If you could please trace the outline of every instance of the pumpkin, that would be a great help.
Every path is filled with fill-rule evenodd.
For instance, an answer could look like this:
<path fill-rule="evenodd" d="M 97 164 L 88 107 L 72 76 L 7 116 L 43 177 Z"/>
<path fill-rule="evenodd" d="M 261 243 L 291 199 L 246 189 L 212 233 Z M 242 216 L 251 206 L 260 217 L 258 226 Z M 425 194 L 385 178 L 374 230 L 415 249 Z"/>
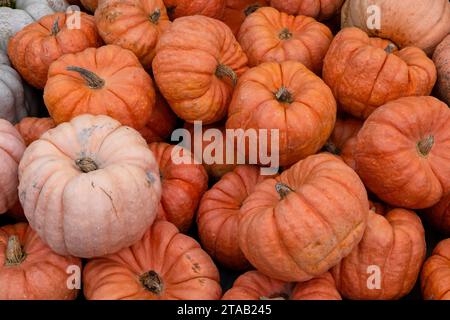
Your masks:
<path fill-rule="evenodd" d="M 0 190 L 0 214 L 5 213 L 9 208 L 13 206 L 17 199 L 17 188 L 19 183 L 18 178 L 18 165 L 25 149 L 25 145 L 23 140 L 19 133 L 10 122 L 0 118 Z"/>
<path fill-rule="evenodd" d="M 19 166 L 19 198 L 30 225 L 49 246 L 58 254 L 88 258 L 113 253 L 138 241 L 155 218 L 161 194 L 161 187 L 157 163 L 145 141 L 138 132 L 129 127 L 121 126 L 119 122 L 107 116 L 95 116 L 85 114 L 48 131 L 26 149 Z"/>
<path fill-rule="evenodd" d="M 51 250 L 25 222 L 13 225 L 8 225 L 0 228 L 0 285 L 2 288 L 0 295 L 0 300 L 71 300 L 75 299 L 78 293 L 78 289 L 73 289 L 68 286 L 70 273 L 68 273 L 69 267 L 81 269 L 81 260 L 70 256 L 62 256 L 58 255 Z"/>
<path fill-rule="evenodd" d="M 450 193 L 441 199 L 436 205 L 426 210 L 425 216 L 432 226 L 438 230 L 445 234 L 450 234 Z"/>
<path fill-rule="evenodd" d="M 437 47 L 433 55 L 433 60 L 436 66 L 438 75 L 437 86 L 438 96 L 445 102 L 450 105 L 450 35 L 447 35 L 441 43 Z"/>
<path fill-rule="evenodd" d="M 281 62 L 289 60 L 301 62 L 309 69 L 316 73 L 320 73 L 322 68 L 322 62 L 328 49 L 333 37 L 331 32 L 327 26 L 318 22 L 312 18 L 304 16 L 290 16 L 285 13 L 282 13 L 271 7 L 265 7 L 258 10 L 247 18 L 242 25 L 239 32 L 238 40 L 248 57 L 250 66 L 256 66 L 264 62 Z"/>
<path fill-rule="evenodd" d="M 291 15 L 303 15 L 315 18 L 321 20 L 326 20 L 330 18 L 336 14 L 339 10 L 343 4 L 344 0 L 321 0 L 317 1 L 305 0 L 271 0 L 270 5 L 280 11 L 285 12 Z"/>
<path fill-rule="evenodd" d="M 342 259 L 339 264 L 331 269 L 338 290 L 345 298 L 360 300 L 388 300 L 399 299 L 408 294 L 414 286 L 418 278 L 421 266 L 425 258 L 426 248 L 424 230 L 420 219 L 414 212 L 403 209 L 392 209 L 384 216 L 371 211 L 363 238 L 356 248 L 347 256 Z"/>
<path fill-rule="evenodd" d="M 226 174 L 209 190 L 205 193 L 201 200 L 197 216 L 197 224 L 199 237 L 203 247 L 214 259 L 227 268 L 235 270 L 243 270 L 248 269 L 250 265 L 239 247 L 239 240 L 237 236 L 239 229 L 239 215 L 240 209 L 244 201 L 253 191 L 257 183 L 262 181 L 268 177 L 260 175 L 260 168 L 256 166 L 244 165 L 239 165 L 233 171 Z"/>
<path fill-rule="evenodd" d="M 446 239 L 437 244 L 432 254 L 426 261 L 423 266 L 421 274 L 421 287 L 423 298 L 426 300 L 450 300 L 450 239 Z"/>
<path fill-rule="evenodd" d="M 10 39 L 8 47 L 8 54 L 12 63 L 15 68 L 29 84 L 40 89 L 43 89 L 47 80 L 47 75 L 50 64 L 64 54 L 80 52 L 89 47 L 96 47 L 100 46 L 101 40 L 97 33 L 93 16 L 80 12 L 79 15 L 79 22 L 80 28 L 73 29 L 67 22 L 71 17 L 73 13 L 57 13 L 43 17 L 38 21 L 27 26 Z"/>
<path fill-rule="evenodd" d="M 167 12 L 171 20 L 181 17 L 186 16 L 198 15 L 202 15 L 218 19 L 220 19 L 223 15 L 225 7 L 225 0 L 163 0 L 165 5 L 167 9 Z"/>
<path fill-rule="evenodd" d="M 147 123 L 155 102 L 155 94 L 151 77 L 146 73 L 133 53 L 114 45 L 108 45 L 98 48 L 89 48 L 79 53 L 64 55 L 51 64 L 48 75 L 48 80 L 44 90 L 44 101 L 51 116 L 56 124 L 69 121 L 74 117 L 86 113 L 97 115 L 101 114 L 110 116 L 125 125 L 141 130 Z"/>
<path fill-rule="evenodd" d="M 219 272 L 211 259 L 194 239 L 180 233 L 174 225 L 166 221 L 156 221 L 145 234 L 142 239 L 129 248 L 125 248 L 118 253 L 90 260 L 83 271 L 84 295 L 88 300 L 119 300 L 124 299 L 143 300 L 216 300 L 221 298 L 221 288 L 219 282 Z"/>
<path fill-rule="evenodd" d="M 95 13 L 95 21 L 100 35 L 107 44 L 114 44 L 130 50 L 138 57 L 143 66 L 147 69 L 151 69 L 151 64 L 155 54 L 155 48 L 163 31 L 169 27 L 170 23 L 164 4 L 162 0 L 109 0 L 100 2 Z"/>
<path fill-rule="evenodd" d="M 226 129 L 267 129 L 270 139 L 267 137 L 268 150 L 273 153 L 278 152 L 280 165 L 285 166 L 295 163 L 299 160 L 317 152 L 325 144 L 333 129 L 336 117 L 336 103 L 330 90 L 323 81 L 299 62 L 288 61 L 280 63 L 265 63 L 251 69 L 241 77 L 235 90 L 228 112 L 228 118 L 226 124 Z M 278 148 L 270 143 L 271 139 L 271 129 L 278 129 L 279 141 Z"/>
<path fill-rule="evenodd" d="M 323 79 L 332 90 L 342 110 L 362 119 L 366 119 L 376 108 L 388 102 L 404 96 L 421 96 L 430 94 L 436 81 L 436 69 L 433 63 L 422 50 L 414 47 L 407 47 L 399 51 L 389 41 L 378 38 L 371 38 L 364 32 L 356 28 L 346 28 L 339 32 L 334 39 L 324 60 L 323 73 Z"/>
<path fill-rule="evenodd" d="M 223 22 L 204 16 L 190 16 L 177 19 L 161 37 L 156 50 L 156 54 L 153 64 L 153 71 L 157 85 L 173 110 L 179 117 L 188 122 L 201 121 L 205 124 L 209 124 L 220 121 L 226 114 L 233 90 L 239 76 L 247 70 L 247 59 L 229 28 Z"/>
<path fill-rule="evenodd" d="M 305 282 L 295 283 L 290 283 L 270 278 L 257 271 L 249 271 L 238 277 L 234 283 L 232 288 L 225 293 L 222 300 L 341 300 L 341 297 L 335 286 L 333 277 L 327 272 L 320 276 Z"/>
<path fill-rule="evenodd" d="M 260 8 L 268 5 L 269 1 L 267 0 L 226 0 L 226 3 L 224 13 L 222 19 L 230 28 L 235 36 L 237 35 L 244 20 L 251 14 Z"/>
<path fill-rule="evenodd" d="M 241 208 L 239 226 L 239 245 L 245 256 L 256 269 L 268 276 L 285 281 L 306 281 L 324 273 L 352 251 L 361 239 L 366 225 L 369 207 L 366 191 L 361 181 L 354 171 L 333 155 L 325 153 L 311 156 L 297 163 L 276 178 L 267 179 L 257 185 L 254 190 L 244 202 Z"/>
<path fill-rule="evenodd" d="M 433 97 L 405 97 L 388 103 L 374 111 L 364 124 L 357 137 L 357 141 L 354 150 L 354 157 L 357 171 L 367 188 L 371 190 L 380 199 L 393 206 L 414 209 L 421 209 L 430 207 L 437 203 L 442 197 L 450 192 L 450 110 L 446 104 Z"/>
<path fill-rule="evenodd" d="M 374 36 L 389 40 L 401 48 L 409 46 L 413 46 L 421 48 L 429 55 L 433 53 L 434 49 L 449 32 L 450 20 L 450 4 L 448 0 L 417 0 L 403 1 L 367 0 L 349 0 L 344 3 L 341 12 L 341 27 L 356 27 L 363 30 L 370 36 Z M 371 9 L 371 6 L 377 6 L 380 20 L 380 29 L 375 28 L 369 22 L 373 21 L 376 16 L 377 12 Z"/>
<path fill-rule="evenodd" d="M 208 176 L 202 165 L 194 163 L 194 159 L 191 153 L 184 149 L 182 156 L 189 157 L 191 163 L 178 163 L 174 160 L 173 155 L 176 151 L 175 146 L 161 142 L 157 142 L 149 145 L 150 149 L 153 153 L 159 166 L 159 170 L 162 187 L 162 195 L 157 217 L 160 219 L 166 220 L 174 224 L 182 232 L 186 232 L 190 227 L 201 198 L 208 188 Z"/>
<path fill-rule="evenodd" d="M 80 0 L 82 6 L 90 12 L 94 13 L 98 6 L 98 4 L 99 0 Z"/>
<path fill-rule="evenodd" d="M 41 118 L 27 117 L 22 119 L 19 123 L 15 125 L 16 129 L 18 130 L 24 141 L 26 146 L 30 145 L 31 143 L 40 138 L 42 134 L 43 134 L 50 129 L 54 128 L 56 126 L 54 122 L 51 118 Z"/>

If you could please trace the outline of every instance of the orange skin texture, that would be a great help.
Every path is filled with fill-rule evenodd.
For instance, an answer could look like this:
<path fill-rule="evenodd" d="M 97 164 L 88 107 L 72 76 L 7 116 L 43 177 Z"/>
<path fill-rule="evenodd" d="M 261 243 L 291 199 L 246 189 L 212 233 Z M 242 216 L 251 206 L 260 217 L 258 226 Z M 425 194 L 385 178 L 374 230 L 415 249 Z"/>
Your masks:
<path fill-rule="evenodd" d="M 218 270 L 211 259 L 194 239 L 180 233 L 174 225 L 166 221 L 156 221 L 140 241 L 129 248 L 124 249 L 115 254 L 91 260 L 87 264 L 83 272 L 84 294 L 88 300 L 120 300 L 124 299 L 135 300 L 218 300 L 221 296 L 221 290 Z M 146 289 L 139 280 L 140 276 L 149 271 L 155 271 L 162 279 L 163 291 L 158 295 Z"/>
<path fill-rule="evenodd" d="M 161 35 L 171 24 L 167 15 L 166 9 L 162 0 L 109 0 L 100 2 L 95 13 L 95 21 L 100 35 L 107 44 L 114 44 L 126 49 L 130 50 L 137 56 L 139 60 L 146 69 L 150 69 L 155 55 L 155 48 Z M 154 24 L 149 17 L 159 10 L 160 14 L 158 19 Z"/>
<path fill-rule="evenodd" d="M 319 20 L 325 20 L 330 18 L 337 13 L 343 4 L 344 0 L 280 0 L 271 0 L 270 5 L 280 11 L 285 12 L 291 15 L 303 15 L 307 16 L 312 17 Z"/>
<path fill-rule="evenodd" d="M 94 13 L 98 6 L 98 4 L 99 0 L 80 0 L 80 1 L 84 8 L 85 8 L 89 11 L 93 13 Z"/>
<path fill-rule="evenodd" d="M 420 218 L 414 212 L 403 209 L 393 209 L 383 216 L 371 211 L 369 215 L 367 227 L 363 237 L 357 247 L 336 266 L 330 270 L 336 282 L 337 289 L 345 298 L 358 300 L 394 300 L 402 298 L 412 290 L 418 278 L 420 270 L 426 254 L 426 247 L 424 231 Z M 376 266 L 380 267 L 381 289 L 369 289 L 367 285 L 372 272 L 367 271 L 369 266 Z"/>
<path fill-rule="evenodd" d="M 389 45 L 388 41 L 377 38 L 369 38 L 365 32 L 355 28 L 346 28 L 338 33 L 332 43 L 324 61 L 323 78 L 333 92 L 341 109 L 358 118 L 365 119 L 378 107 L 388 102 L 404 96 L 421 96 L 430 94 L 436 81 L 436 69 L 433 63 L 422 50 L 414 47 L 408 47 L 390 54 L 383 50 Z"/>
<path fill-rule="evenodd" d="M 293 300 L 341 300 L 341 297 L 335 286 L 334 280 L 329 272 L 305 282 L 295 283 L 290 283 L 270 278 L 257 271 L 249 271 L 238 278 L 233 285 L 233 287 L 226 292 L 221 300 L 264 300 L 268 299 Z"/>
<path fill-rule="evenodd" d="M 427 219 L 431 224 L 434 228 L 440 231 L 445 234 L 450 235 L 450 194 L 445 196 L 434 206 L 426 210 L 425 215 Z"/>
<path fill-rule="evenodd" d="M 48 117 L 46 118 L 27 117 L 23 118 L 18 124 L 14 125 L 21 135 L 24 141 L 26 146 L 29 146 L 33 142 L 39 139 L 41 135 L 50 129 L 54 128 L 56 125 L 53 120 L 53 119 Z"/>
<path fill-rule="evenodd" d="M 217 19 L 222 18 L 224 12 L 225 6 L 225 0 L 164 0 L 164 3 L 167 9 L 170 18 L 173 20 L 180 17 L 187 16 L 198 15 L 202 15 Z"/>
<path fill-rule="evenodd" d="M 265 63 L 253 68 L 243 75 L 239 81 L 229 107 L 228 118 L 226 124 L 226 129 L 267 129 L 270 136 L 270 129 L 279 129 L 279 149 L 275 150 L 276 146 L 271 147 L 270 138 L 267 139 L 268 149 L 272 152 L 279 152 L 280 165 L 285 166 L 295 163 L 299 160 L 317 152 L 326 142 L 333 130 L 336 118 L 336 103 L 330 90 L 323 81 L 299 62 L 290 61 L 281 63 Z M 285 103 L 278 100 L 275 95 L 283 87 L 287 88 L 293 99 L 292 103 Z"/>
<path fill-rule="evenodd" d="M 69 266 L 77 266 L 81 269 L 81 260 L 70 256 L 61 256 L 56 254 L 46 245 L 40 239 L 27 223 L 20 223 L 13 225 L 8 225 L 0 228 L 0 285 L 2 289 L 0 295 L 0 300 L 74 300 L 78 294 L 78 290 L 74 289 L 68 289 L 67 282 L 69 274 L 65 272 Z M 17 236 L 23 251 L 27 256 L 19 265 L 6 266 L 6 250 L 9 237 L 14 235 Z"/>
<path fill-rule="evenodd" d="M 82 115 L 47 132 L 28 147 L 19 165 L 19 198 L 27 218 L 33 228 L 46 243 L 56 252 L 63 255 L 69 254 L 80 257 L 89 258 L 115 252 L 138 241 L 155 219 L 161 194 L 158 165 L 146 142 L 138 132 L 129 127 L 121 126 L 119 122 L 107 116 Z M 87 157 L 95 162 L 97 169 L 85 173 L 76 161 Z"/>
<path fill-rule="evenodd" d="M 306 281 L 324 273 L 352 251 L 361 239 L 365 228 L 369 211 L 369 204 L 365 188 L 356 173 L 339 159 L 331 154 L 325 153 L 311 156 L 299 162 L 275 179 L 268 179 L 258 184 L 252 194 L 244 201 L 239 222 L 239 244 L 246 257 L 256 269 L 270 277 L 285 281 Z M 283 198 L 276 190 L 276 182 L 281 182 L 291 189 Z"/>
<path fill-rule="evenodd" d="M 414 209 L 421 209 L 430 207 L 437 203 L 442 197 L 450 192 L 450 110 L 446 104 L 433 97 L 407 97 L 390 102 L 376 110 L 366 121 L 359 133 L 354 151 L 357 172 L 367 187 L 383 201 L 393 206 Z M 427 155 L 422 154 L 419 148 L 419 143 L 430 138 L 433 137 L 434 141 Z"/>
<path fill-rule="evenodd" d="M 201 198 L 208 188 L 208 176 L 206 171 L 201 164 L 195 164 L 192 154 L 187 150 L 187 154 L 192 160 L 192 164 L 177 164 L 172 161 L 172 153 L 175 148 L 173 145 L 161 142 L 157 142 L 149 145 L 150 149 L 153 153 L 159 166 L 160 175 L 162 187 L 162 194 L 157 216 L 158 219 L 166 220 L 172 223 L 182 232 L 187 232 L 191 225 L 193 220 Z"/>
<path fill-rule="evenodd" d="M 18 178 L 18 166 L 26 147 L 24 142 L 20 134 L 11 123 L 4 119 L 0 119 L 0 197 L 0 214 L 4 213 L 15 204 L 18 198 L 17 195 L 17 188 L 19 183 Z"/>
<path fill-rule="evenodd" d="M 242 24 L 249 14 L 253 13 L 256 8 L 261 7 L 268 6 L 269 2 L 268 0 L 226 0 L 226 4 L 224 13 L 222 19 L 230 28 L 236 37 L 238 33 Z"/>
<path fill-rule="evenodd" d="M 300 62 L 314 72 L 320 74 L 322 67 L 322 63 L 333 37 L 329 28 L 325 25 L 318 22 L 312 18 L 304 16 L 290 16 L 286 13 L 282 13 L 271 7 L 265 7 L 258 10 L 247 18 L 242 25 L 239 32 L 238 40 L 249 59 L 249 66 L 256 66 L 264 62 L 281 62 L 290 60 Z M 291 37 L 283 40 L 279 34 L 285 29 L 289 30 Z"/>
<path fill-rule="evenodd" d="M 60 13 L 45 16 L 38 21 L 27 26 L 16 34 L 10 41 L 8 47 L 8 55 L 14 67 L 28 83 L 39 89 L 43 89 L 47 81 L 47 75 L 49 67 L 52 63 L 64 54 L 80 52 L 89 47 L 99 47 L 102 42 L 95 25 L 94 17 L 82 12 L 80 14 L 80 29 L 69 29 L 66 24 L 66 19 L 70 18 L 70 14 Z M 59 30 L 56 35 L 52 34 L 52 28 L 55 23 L 57 20 Z"/>
<path fill-rule="evenodd" d="M 240 209 L 244 201 L 253 191 L 257 183 L 262 181 L 268 177 L 260 175 L 260 168 L 256 166 L 244 165 L 239 165 L 233 171 L 226 174 L 209 190 L 205 193 L 201 200 L 197 216 L 198 233 L 203 247 L 214 259 L 227 268 L 235 270 L 243 270 L 248 269 L 250 265 L 239 247 L 239 240 L 237 236 L 239 229 L 239 217 Z"/>
<path fill-rule="evenodd" d="M 421 287 L 423 298 L 426 300 L 450 300 L 450 239 L 447 239 L 440 242 L 435 248 L 431 257 L 426 260 L 423 266 L 421 274 Z"/>
<path fill-rule="evenodd" d="M 450 35 L 447 35 L 441 43 L 437 47 L 433 55 L 433 61 L 436 66 L 438 75 L 437 86 L 438 93 L 440 98 L 445 102 L 450 105 Z"/>
<path fill-rule="evenodd" d="M 119 121 L 123 124 L 134 128 L 138 130 L 143 128 L 147 123 L 155 103 L 155 93 L 151 77 L 146 73 L 133 53 L 114 45 L 108 45 L 97 49 L 89 48 L 80 53 L 64 55 L 51 65 L 49 72 L 49 78 L 44 91 L 44 102 L 51 116 L 56 124 L 66 122 L 79 115 L 87 113 L 95 115 L 107 115 Z M 70 66 L 80 67 L 92 72 L 106 82 L 101 88 L 91 88 L 83 77 L 78 72 L 66 70 Z"/>
<path fill-rule="evenodd" d="M 238 78 L 247 70 L 247 58 L 227 26 L 220 21 L 204 16 L 189 16 L 177 19 L 163 35 L 158 43 L 156 56 L 153 62 L 153 71 L 157 85 L 174 112 L 185 121 L 192 123 L 197 120 L 201 120 L 205 124 L 215 123 L 225 117 L 234 87 L 230 77 L 216 75 L 216 71 L 219 65 L 224 65 L 232 69 Z"/>

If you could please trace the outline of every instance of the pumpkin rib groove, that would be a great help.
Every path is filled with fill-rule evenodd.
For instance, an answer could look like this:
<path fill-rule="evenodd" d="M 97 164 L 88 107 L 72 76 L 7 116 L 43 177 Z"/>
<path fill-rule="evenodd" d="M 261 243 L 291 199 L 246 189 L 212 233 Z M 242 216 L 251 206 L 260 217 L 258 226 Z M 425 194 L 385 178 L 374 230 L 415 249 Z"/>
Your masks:
<path fill-rule="evenodd" d="M 120 101 L 122 102 L 122 103 L 125 107 L 126 111 L 128 112 L 130 117 L 133 121 L 134 122 L 136 121 L 136 117 L 129 104 L 113 90 L 110 89 L 112 88 L 108 88 L 107 91 L 111 93 L 114 96 Z M 114 110 L 109 110 L 112 111 Z"/>
<path fill-rule="evenodd" d="M 371 90 L 370 91 L 368 95 L 367 101 L 363 102 L 361 101 L 363 103 L 367 106 L 371 106 L 373 105 L 369 102 L 372 100 L 373 90 L 374 92 L 375 88 L 378 83 L 379 78 L 384 69 L 385 66 L 389 58 L 389 54 L 386 54 L 383 62 L 381 65 L 380 69 L 378 71 L 374 81 L 373 81 Z"/>
<path fill-rule="evenodd" d="M 334 88 L 336 84 L 338 84 L 337 88 L 335 90 L 331 89 L 335 95 L 336 100 L 339 105 L 340 97 L 340 92 L 341 94 L 342 90 L 343 81 L 342 80 L 345 74 L 346 74 L 349 67 L 349 63 L 348 65 L 347 63 L 342 72 L 338 77 L 333 86 Z M 362 49 L 361 47 L 357 47 L 351 51 L 347 56 L 349 57 L 346 59 L 350 61 L 354 60 L 354 57 L 357 51 L 361 51 Z"/>

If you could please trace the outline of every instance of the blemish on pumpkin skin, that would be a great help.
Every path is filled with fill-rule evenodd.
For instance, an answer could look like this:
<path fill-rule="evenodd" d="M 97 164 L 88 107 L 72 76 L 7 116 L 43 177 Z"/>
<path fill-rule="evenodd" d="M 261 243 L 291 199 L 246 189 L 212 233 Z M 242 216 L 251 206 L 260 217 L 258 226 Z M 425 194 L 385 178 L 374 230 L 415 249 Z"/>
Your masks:
<path fill-rule="evenodd" d="M 196 273 L 200 273 L 201 268 L 199 264 L 200 263 L 195 262 L 192 267 L 192 270 Z"/>

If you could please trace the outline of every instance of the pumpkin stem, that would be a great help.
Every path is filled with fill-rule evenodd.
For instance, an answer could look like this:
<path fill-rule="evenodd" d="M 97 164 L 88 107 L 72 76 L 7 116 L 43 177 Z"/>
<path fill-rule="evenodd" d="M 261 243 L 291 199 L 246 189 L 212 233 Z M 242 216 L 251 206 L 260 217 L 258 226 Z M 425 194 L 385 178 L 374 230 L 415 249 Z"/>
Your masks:
<path fill-rule="evenodd" d="M 282 40 L 290 40 L 288 39 L 292 38 L 293 34 L 290 32 L 288 28 L 284 28 L 279 34 L 279 39 Z"/>
<path fill-rule="evenodd" d="M 325 144 L 324 148 L 326 151 L 335 155 L 340 155 L 341 153 L 341 151 L 333 142 L 329 141 Z"/>
<path fill-rule="evenodd" d="M 253 4 L 247 7 L 244 11 L 245 16 L 248 16 L 256 11 L 263 6 L 259 5 L 261 4 L 256 3 L 254 4 Z"/>
<path fill-rule="evenodd" d="M 68 66 L 65 70 L 71 71 L 78 72 L 84 79 L 88 85 L 91 89 L 98 89 L 102 88 L 105 84 L 104 80 L 94 73 L 86 69 L 80 67 L 74 66 Z"/>
<path fill-rule="evenodd" d="M 52 36 L 56 36 L 60 30 L 59 27 L 59 17 L 57 17 L 54 22 L 51 30 L 51 34 Z"/>
<path fill-rule="evenodd" d="M 86 158 L 77 159 L 75 162 L 75 163 L 82 172 L 87 173 L 94 171 L 98 169 L 98 167 L 94 160 L 90 159 L 92 158 L 84 157 Z"/>
<path fill-rule="evenodd" d="M 8 7 L 14 9 L 16 8 L 16 1 L 14 0 L 0 0 L 0 7 Z"/>
<path fill-rule="evenodd" d="M 275 186 L 275 188 L 278 194 L 280 195 L 281 199 L 284 199 L 289 193 L 295 191 L 292 189 L 287 185 L 283 183 L 279 182 L 277 182 Z"/>
<path fill-rule="evenodd" d="M 293 97 L 292 95 L 286 87 L 282 86 L 275 94 L 276 99 L 280 102 L 290 104 L 294 102 Z"/>
<path fill-rule="evenodd" d="M 156 272 L 152 270 L 141 275 L 139 279 L 144 288 L 149 291 L 159 296 L 162 293 L 163 289 L 163 282 L 160 276 Z"/>
<path fill-rule="evenodd" d="M 233 86 L 236 86 L 238 79 L 237 75 L 234 70 L 230 67 L 226 65 L 222 64 L 219 64 L 216 69 L 215 74 L 219 79 L 224 79 L 222 78 L 227 77 L 231 79 Z"/>
<path fill-rule="evenodd" d="M 13 266 L 18 265 L 25 260 L 26 256 L 26 254 L 24 253 L 18 237 L 17 235 L 11 235 L 8 239 L 7 247 L 6 249 L 6 253 L 5 266 Z"/>
<path fill-rule="evenodd" d="M 156 23 L 157 25 L 161 16 L 161 12 L 160 8 L 157 8 L 149 17 L 149 19 L 152 23 L 156 25 Z"/>
<path fill-rule="evenodd" d="M 394 52 L 397 48 L 393 43 L 389 43 L 385 49 L 384 49 L 386 53 L 390 54 Z"/>
<path fill-rule="evenodd" d="M 434 144 L 434 136 L 431 135 L 424 139 L 423 139 L 417 143 L 417 147 L 421 155 L 425 157 L 428 155 L 432 148 Z"/>

